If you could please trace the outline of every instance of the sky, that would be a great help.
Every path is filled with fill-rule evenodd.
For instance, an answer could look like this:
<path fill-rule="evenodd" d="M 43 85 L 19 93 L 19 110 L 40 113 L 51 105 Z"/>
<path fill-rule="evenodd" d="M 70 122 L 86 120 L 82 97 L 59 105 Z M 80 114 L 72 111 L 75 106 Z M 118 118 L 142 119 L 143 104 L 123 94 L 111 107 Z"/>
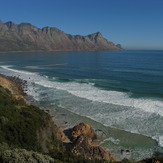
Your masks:
<path fill-rule="evenodd" d="M 85 35 L 97 32 L 101 32 L 104 37 L 110 41 L 114 42 L 116 44 L 121 44 L 123 48 L 136 50 L 141 49 L 145 50 L 149 49 L 156 50 L 163 50 L 163 0 L 0 0 L 0 20 L 4 22 L 12 21 L 18 24 L 22 22 L 27 22 L 32 24 L 40 28 L 47 26 L 56 27 L 66 32 L 64 33 Z"/>

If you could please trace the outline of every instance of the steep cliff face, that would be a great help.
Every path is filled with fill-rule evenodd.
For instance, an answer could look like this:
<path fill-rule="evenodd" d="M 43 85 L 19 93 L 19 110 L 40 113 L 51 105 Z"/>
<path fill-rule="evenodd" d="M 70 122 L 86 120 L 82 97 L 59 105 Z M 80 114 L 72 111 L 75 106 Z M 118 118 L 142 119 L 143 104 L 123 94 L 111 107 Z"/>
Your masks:
<path fill-rule="evenodd" d="M 99 32 L 85 36 L 77 35 L 73 35 L 67 34 L 57 28 L 45 27 L 41 29 L 34 26 L 28 23 L 24 23 L 18 24 L 18 25 L 12 22 L 2 23 L 4 22 L 0 21 L 0 50 L 1 52 L 14 51 L 89 51 L 110 50 L 122 50 L 122 48 L 109 41 L 108 41 L 104 38 L 103 37 L 101 33 Z"/>

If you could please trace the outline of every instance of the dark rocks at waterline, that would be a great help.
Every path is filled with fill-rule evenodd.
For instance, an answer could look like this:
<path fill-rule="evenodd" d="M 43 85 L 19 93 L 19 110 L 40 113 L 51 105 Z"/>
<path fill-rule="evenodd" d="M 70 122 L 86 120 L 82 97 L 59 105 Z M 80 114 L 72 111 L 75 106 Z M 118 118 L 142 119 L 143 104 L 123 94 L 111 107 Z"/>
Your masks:
<path fill-rule="evenodd" d="M 16 82 L 18 89 L 19 87 L 20 93 L 20 94 L 24 96 L 28 95 L 25 93 L 27 90 L 27 81 L 19 78 L 19 75 L 18 77 L 16 76 L 9 76 L 11 77 L 7 77 L 14 82 L 15 84 Z"/>
<path fill-rule="evenodd" d="M 18 91 L 14 91 L 14 95 L 15 93 L 20 95 L 22 96 L 25 96 L 26 95 L 25 90 L 27 90 L 27 81 L 24 80 L 19 78 L 19 75 L 18 77 L 16 76 L 7 76 L 3 74 L 0 74 L 0 77 L 2 77 L 2 79 L 6 79 L 12 83 L 11 86 L 12 84 L 12 89 L 16 89 Z"/>

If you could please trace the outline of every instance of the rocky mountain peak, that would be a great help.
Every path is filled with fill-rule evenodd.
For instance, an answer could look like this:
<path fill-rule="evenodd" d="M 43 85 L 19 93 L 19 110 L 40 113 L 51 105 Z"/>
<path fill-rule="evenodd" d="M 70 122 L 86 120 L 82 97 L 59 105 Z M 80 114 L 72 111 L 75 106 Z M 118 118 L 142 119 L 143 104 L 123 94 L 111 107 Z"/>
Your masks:
<path fill-rule="evenodd" d="M 28 23 L 21 23 L 20 26 L 24 26 L 29 27 L 34 26 L 32 24 Z"/>
<path fill-rule="evenodd" d="M 95 33 L 97 37 L 103 37 L 101 33 L 99 32 L 97 32 Z"/>
<path fill-rule="evenodd" d="M 61 33 L 65 33 L 64 32 L 55 27 L 51 27 L 47 26 L 48 27 L 45 27 L 41 29 L 43 33 L 49 34 L 50 33 L 59 33 L 57 34 Z"/>
<path fill-rule="evenodd" d="M 29 29 L 35 28 L 39 29 L 37 27 L 29 23 L 22 23 L 18 25 L 18 28 Z"/>
<path fill-rule="evenodd" d="M 97 39 L 102 38 L 103 38 L 102 34 L 99 32 L 95 32 L 97 33 L 90 34 L 87 36 L 91 39 L 89 40 L 93 40 L 97 41 Z"/>
<path fill-rule="evenodd" d="M 10 21 L 8 22 L 6 22 L 5 25 L 7 26 L 8 30 L 13 31 L 17 31 L 17 24 L 13 23 L 15 22 Z"/>
<path fill-rule="evenodd" d="M 12 28 L 13 26 L 17 26 L 16 25 L 14 22 L 10 21 L 9 21 L 4 24 L 6 24 L 8 28 Z"/>
<path fill-rule="evenodd" d="M 93 33 L 86 36 L 76 35 L 67 34 L 60 30 L 60 29 L 53 27 L 48 27 L 48 26 L 41 29 L 29 23 L 22 23 L 17 25 L 11 21 L 6 23 L 0 22 L 0 51 L 6 52 L 7 51 L 90 51 L 111 50 L 121 50 L 123 49 L 117 46 L 113 43 L 108 41 L 104 38 L 100 32 Z"/>
<path fill-rule="evenodd" d="M 7 29 L 7 27 L 1 20 L 0 22 L 0 35 L 4 33 L 4 31 L 8 30 Z"/>

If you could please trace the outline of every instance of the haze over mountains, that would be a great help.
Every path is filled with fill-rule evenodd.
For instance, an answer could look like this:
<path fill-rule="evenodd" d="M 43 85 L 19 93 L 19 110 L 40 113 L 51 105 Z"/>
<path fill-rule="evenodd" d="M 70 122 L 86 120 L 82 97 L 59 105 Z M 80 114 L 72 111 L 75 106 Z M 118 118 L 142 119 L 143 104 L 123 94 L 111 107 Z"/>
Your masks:
<path fill-rule="evenodd" d="M 10 21 L 11 22 L 4 23 L 0 20 L 0 52 L 21 51 L 75 51 L 92 51 L 113 50 L 122 50 L 122 49 L 120 45 L 116 45 L 113 43 L 104 38 L 100 32 L 95 33 L 87 35 L 88 36 L 75 35 L 67 34 L 60 30 L 56 28 L 52 27 L 45 27 L 41 29 L 28 23 L 26 23 L 16 24 Z"/>

